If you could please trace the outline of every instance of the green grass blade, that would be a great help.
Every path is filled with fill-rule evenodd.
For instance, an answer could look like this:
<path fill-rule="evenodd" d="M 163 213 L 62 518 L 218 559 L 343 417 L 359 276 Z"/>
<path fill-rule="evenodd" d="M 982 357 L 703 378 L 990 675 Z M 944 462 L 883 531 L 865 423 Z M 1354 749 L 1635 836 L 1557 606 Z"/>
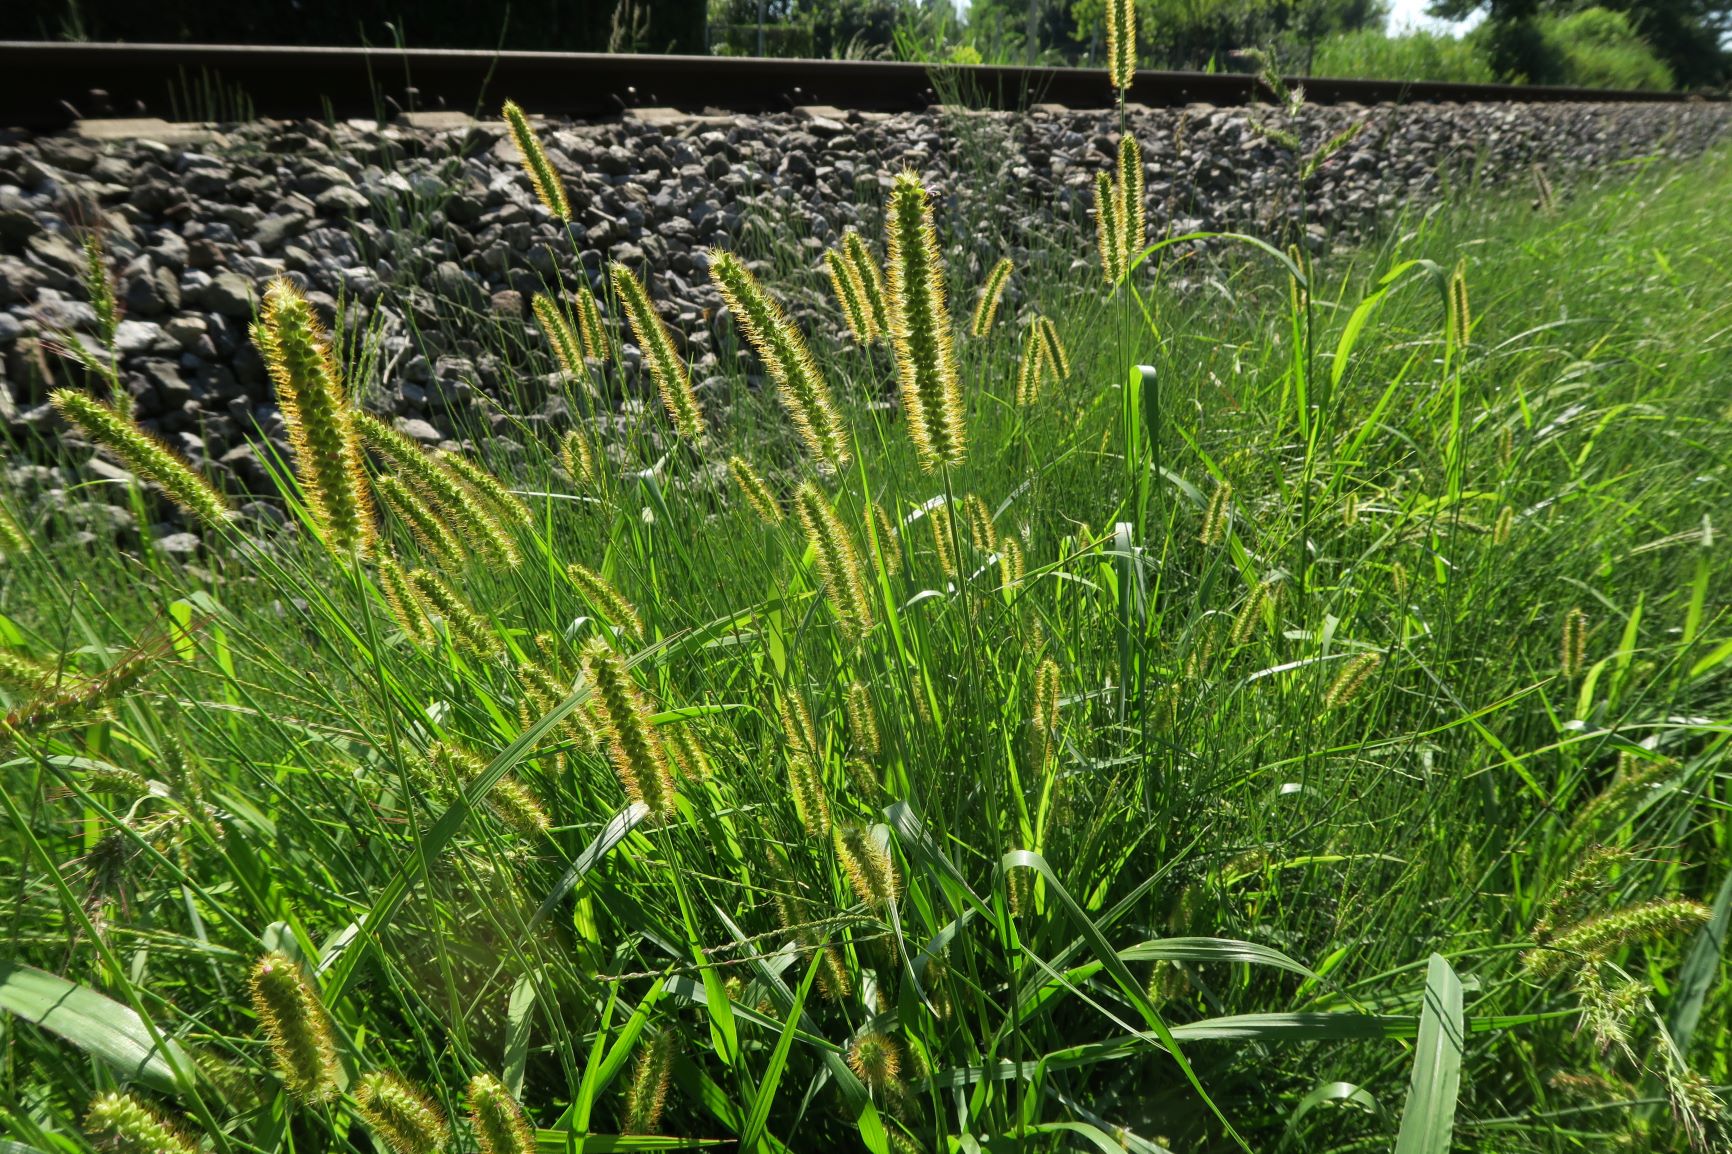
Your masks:
<path fill-rule="evenodd" d="M 1430 958 L 1410 1089 L 1393 1154 L 1448 1154 L 1453 1133 L 1464 1041 L 1463 993 L 1460 981 L 1443 956 L 1434 953 Z"/>
<path fill-rule="evenodd" d="M 143 1020 L 133 1010 L 84 985 L 70 981 L 34 967 L 13 962 L 0 962 L 0 1008 L 55 1034 L 86 1053 L 111 1065 L 119 1075 L 171 1094 L 178 1086 L 174 1068 L 153 1042 Z M 183 1069 L 194 1069 L 190 1059 L 173 1040 L 164 1040 Z"/>
<path fill-rule="evenodd" d="M 1722 963 L 1722 953 L 1729 923 L 1732 919 L 1732 871 L 1728 871 L 1717 894 L 1709 921 L 1698 930 L 1679 974 L 1667 1026 L 1679 1053 L 1687 1058 L 1691 1041 L 1695 1032 L 1707 994 L 1713 988 Z"/>

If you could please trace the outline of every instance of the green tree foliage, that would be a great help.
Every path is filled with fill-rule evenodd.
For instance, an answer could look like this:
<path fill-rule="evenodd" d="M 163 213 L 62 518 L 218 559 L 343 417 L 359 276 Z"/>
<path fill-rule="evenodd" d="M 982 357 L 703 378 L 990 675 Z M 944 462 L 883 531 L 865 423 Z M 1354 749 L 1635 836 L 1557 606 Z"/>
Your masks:
<path fill-rule="evenodd" d="M 1718 85 L 1732 78 L 1732 54 L 1726 47 L 1732 35 L 1732 0 L 1607 0 L 1593 7 L 1576 0 L 1433 0 L 1429 10 L 1438 17 L 1458 20 L 1483 11 L 1487 18 L 1483 31 L 1494 70 L 1501 76 L 1545 83 L 1600 83 L 1595 80 L 1574 81 L 1569 77 L 1622 76 L 1630 87 L 1670 87 L 1673 81 L 1686 86 Z M 1653 63 L 1640 61 L 1645 52 Z"/>

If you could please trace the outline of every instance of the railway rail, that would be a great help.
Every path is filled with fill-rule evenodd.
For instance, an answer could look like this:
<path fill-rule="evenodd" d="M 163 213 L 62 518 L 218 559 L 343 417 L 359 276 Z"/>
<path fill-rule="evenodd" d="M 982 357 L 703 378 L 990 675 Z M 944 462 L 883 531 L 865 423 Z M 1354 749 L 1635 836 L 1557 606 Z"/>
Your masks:
<path fill-rule="evenodd" d="M 481 111 L 507 96 L 540 113 L 586 118 L 614 116 L 634 106 L 758 113 L 819 104 L 877 112 L 918 109 L 953 98 L 984 107 L 1017 108 L 1040 103 L 1095 109 L 1111 102 L 1104 70 L 1008 66 L 940 66 L 893 62 L 408 49 L 0 42 L 0 125 L 40 131 L 59 129 L 79 118 L 157 116 L 199 111 L 197 93 L 231 93 L 257 116 L 279 118 L 380 116 L 409 111 Z M 1616 101 L 1665 103 L 1693 98 L 1682 93 L 1294 77 L 1315 103 Z M 1250 75 L 1139 71 L 1127 99 L 1145 105 L 1242 105 L 1270 97 L 1260 81 Z"/>

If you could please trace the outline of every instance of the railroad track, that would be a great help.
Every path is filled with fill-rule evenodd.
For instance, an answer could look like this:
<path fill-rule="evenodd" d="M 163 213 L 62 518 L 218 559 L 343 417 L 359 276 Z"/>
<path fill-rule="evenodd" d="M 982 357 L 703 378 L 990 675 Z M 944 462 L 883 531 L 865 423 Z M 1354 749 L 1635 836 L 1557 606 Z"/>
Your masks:
<path fill-rule="evenodd" d="M 204 101 L 245 103 L 256 116 L 285 119 L 392 115 L 410 111 L 484 111 L 508 96 L 539 113 L 591 118 L 614 116 L 636 106 L 752 113 L 815 105 L 882 111 L 918 109 L 958 97 L 972 105 L 1014 109 L 1040 103 L 1095 109 L 1111 103 L 1104 70 L 1013 66 L 930 66 L 912 63 L 446 50 L 0 42 L 0 124 L 40 131 L 61 128 L 80 118 L 195 115 Z M 1619 101 L 1672 102 L 1691 98 L 1682 93 L 1296 77 L 1314 103 Z M 1254 77 L 1239 74 L 1139 71 L 1128 100 L 1153 107 L 1201 103 L 1231 107 L 1270 97 Z"/>

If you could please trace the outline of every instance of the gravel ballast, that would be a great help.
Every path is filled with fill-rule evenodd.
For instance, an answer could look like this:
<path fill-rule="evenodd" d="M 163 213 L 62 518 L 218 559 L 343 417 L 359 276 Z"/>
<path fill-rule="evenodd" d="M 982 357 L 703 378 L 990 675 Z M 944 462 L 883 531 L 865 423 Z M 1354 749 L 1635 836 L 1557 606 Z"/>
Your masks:
<path fill-rule="evenodd" d="M 1112 165 L 1118 114 L 1039 109 L 1028 115 L 937 110 L 892 116 L 812 110 L 758 117 L 633 116 L 605 123 L 543 125 L 543 136 L 572 196 L 571 236 L 536 203 L 501 124 L 445 118 L 438 123 L 250 123 L 225 131 L 99 141 L 69 134 L 0 142 L 0 415 L 18 445 L 51 443 L 63 428 L 45 400 L 51 377 L 65 377 L 52 348 L 56 332 L 91 332 L 95 317 L 82 288 L 81 228 L 101 225 L 125 314 L 118 337 L 122 375 L 142 422 L 235 492 L 273 491 L 249 440 L 283 432 L 262 364 L 247 341 L 247 324 L 266 279 L 285 273 L 300 281 L 329 319 L 343 302 L 345 329 L 373 334 L 384 373 L 367 400 L 427 444 L 442 442 L 482 398 L 525 397 L 523 364 L 502 363 L 500 348 L 540 346 L 527 306 L 532 292 L 586 275 L 596 286 L 609 259 L 648 270 L 651 290 L 701 377 L 716 371 L 721 302 L 704 272 L 706 246 L 737 247 L 781 270 L 811 270 L 790 296 L 791 311 L 807 328 L 840 330 L 841 319 L 817 285 L 822 252 L 852 225 L 876 241 L 883 188 L 904 167 L 922 173 L 938 204 L 954 281 L 972 285 L 1000 255 L 1089 258 L 1093 174 Z M 1726 136 L 1732 104 L 1308 106 L 1295 116 L 1245 109 L 1133 109 L 1130 121 L 1144 147 L 1150 237 L 1230 228 L 1314 248 L 1433 202 L 1452 181 L 1563 190 L 1632 156 L 1692 157 Z M 1296 177 L 1306 152 L 1361 121 L 1362 131 L 1307 181 L 1302 215 Z M 24 493 L 58 493 L 72 477 L 55 464 L 13 467 Z M 552 401 L 536 418 L 557 427 L 565 415 Z M 1299 137 L 1299 154 L 1279 142 L 1283 132 Z"/>

